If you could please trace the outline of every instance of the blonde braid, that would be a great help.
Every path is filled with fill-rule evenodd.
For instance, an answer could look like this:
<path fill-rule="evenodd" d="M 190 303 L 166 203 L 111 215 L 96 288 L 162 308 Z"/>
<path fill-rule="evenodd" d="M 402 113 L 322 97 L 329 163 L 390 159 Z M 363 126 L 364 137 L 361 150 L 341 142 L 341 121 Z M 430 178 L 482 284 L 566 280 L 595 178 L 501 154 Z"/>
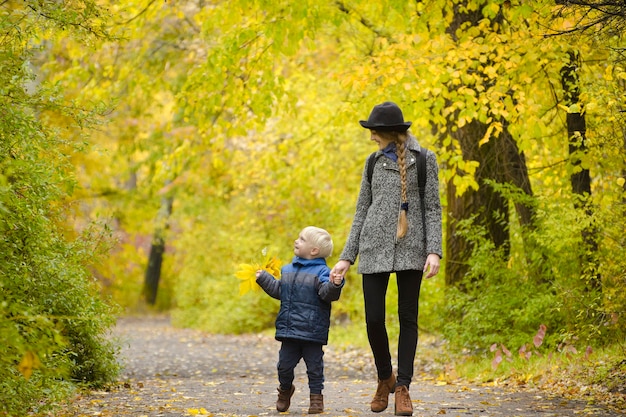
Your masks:
<path fill-rule="evenodd" d="M 400 210 L 397 228 L 397 237 L 401 238 L 406 235 L 408 228 L 408 222 L 407 218 L 408 204 L 407 186 L 406 173 L 406 141 L 408 137 L 406 133 L 398 133 L 395 138 L 396 144 L 396 154 L 398 158 L 398 163 L 400 174 L 402 206 Z"/>

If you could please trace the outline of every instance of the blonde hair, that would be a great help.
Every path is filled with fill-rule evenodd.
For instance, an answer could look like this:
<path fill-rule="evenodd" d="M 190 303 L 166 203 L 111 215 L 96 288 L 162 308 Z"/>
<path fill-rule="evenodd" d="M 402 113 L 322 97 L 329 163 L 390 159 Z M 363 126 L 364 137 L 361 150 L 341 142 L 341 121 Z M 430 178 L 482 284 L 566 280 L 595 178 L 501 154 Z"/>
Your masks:
<path fill-rule="evenodd" d="M 392 140 L 396 145 L 396 149 L 397 161 L 400 173 L 401 191 L 401 201 L 403 205 L 406 204 L 406 210 L 401 205 L 397 227 L 397 237 L 401 238 L 406 235 L 408 228 L 407 212 L 408 210 L 408 198 L 406 176 L 406 142 L 408 138 L 408 132 L 386 131 L 376 131 L 378 135 L 385 139 Z"/>
<path fill-rule="evenodd" d="M 321 228 L 313 226 L 307 226 L 301 232 L 304 237 L 309 241 L 310 241 L 312 246 L 319 249 L 318 258 L 327 258 L 332 255 L 333 247 L 333 242 L 331 237 L 329 233 L 325 230 Z"/>

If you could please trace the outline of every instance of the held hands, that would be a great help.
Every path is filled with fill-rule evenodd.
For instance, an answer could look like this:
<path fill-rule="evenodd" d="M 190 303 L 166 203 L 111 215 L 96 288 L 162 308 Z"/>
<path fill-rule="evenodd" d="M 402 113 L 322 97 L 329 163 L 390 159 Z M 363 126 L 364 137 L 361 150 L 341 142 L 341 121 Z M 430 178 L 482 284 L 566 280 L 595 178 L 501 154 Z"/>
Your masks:
<path fill-rule="evenodd" d="M 343 281 L 343 277 L 342 277 L 338 274 L 333 274 L 331 273 L 330 277 L 330 281 L 335 285 L 337 286 L 341 285 L 342 281 Z"/>
<path fill-rule="evenodd" d="M 440 259 L 439 255 L 431 253 L 428 256 L 425 264 L 423 270 L 424 274 L 428 271 L 426 278 L 430 278 L 434 276 L 439 272 L 440 266 Z"/>
<path fill-rule="evenodd" d="M 330 280 L 336 285 L 340 285 L 344 278 L 347 272 L 351 265 L 349 261 L 345 260 L 339 260 L 336 264 L 332 269 L 330 273 Z"/>

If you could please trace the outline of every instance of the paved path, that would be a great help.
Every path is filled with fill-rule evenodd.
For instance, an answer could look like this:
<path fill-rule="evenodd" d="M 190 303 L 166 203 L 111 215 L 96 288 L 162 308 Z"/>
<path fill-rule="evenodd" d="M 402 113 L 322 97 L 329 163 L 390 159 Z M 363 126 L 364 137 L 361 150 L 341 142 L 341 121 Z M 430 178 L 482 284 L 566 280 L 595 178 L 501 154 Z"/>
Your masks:
<path fill-rule="evenodd" d="M 228 416 L 304 415 L 308 409 L 308 393 L 304 363 L 300 363 L 296 369 L 296 390 L 290 410 L 284 414 L 275 411 L 276 391 L 276 362 L 279 344 L 272 337 L 252 335 L 237 336 L 209 335 L 193 330 L 172 328 L 167 319 L 144 318 L 134 319 L 127 318 L 119 321 L 114 333 L 123 341 L 122 358 L 125 367 L 119 387 L 111 391 L 96 392 L 77 399 L 73 406 L 62 416 L 187 416 L 191 415 Z M 524 417 L 535 416 L 549 417 L 584 416 L 604 417 L 624 415 L 615 411 L 611 412 L 579 402 L 550 397 L 540 392 L 507 392 L 499 388 L 462 385 L 440 385 L 425 377 L 418 377 L 410 389 L 414 407 L 414 416 L 451 416 L 455 417 L 486 416 Z M 393 416 L 393 395 L 386 411 L 375 415 L 369 409 L 369 402 L 375 389 L 374 374 L 369 352 L 342 350 L 335 350 L 328 345 L 325 349 L 326 380 L 324 392 L 325 410 L 324 416 Z"/>

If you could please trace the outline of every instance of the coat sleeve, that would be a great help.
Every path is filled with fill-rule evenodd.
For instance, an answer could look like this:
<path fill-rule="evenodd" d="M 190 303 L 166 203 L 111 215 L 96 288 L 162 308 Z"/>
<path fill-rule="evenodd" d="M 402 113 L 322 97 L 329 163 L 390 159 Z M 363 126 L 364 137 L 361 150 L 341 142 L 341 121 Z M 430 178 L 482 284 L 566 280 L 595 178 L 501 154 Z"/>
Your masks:
<path fill-rule="evenodd" d="M 273 298 L 280 300 L 281 281 L 276 279 L 270 274 L 266 271 L 262 271 L 260 275 L 256 280 L 259 286 L 269 295 Z"/>
<path fill-rule="evenodd" d="M 442 212 L 440 200 L 439 187 L 438 166 L 435 154 L 429 150 L 427 154 L 426 163 L 427 167 L 425 196 L 426 238 L 426 248 L 427 254 L 434 253 L 443 258 L 442 245 Z"/>
<path fill-rule="evenodd" d="M 353 264 L 354 264 L 359 252 L 359 241 L 363 225 L 369 208 L 372 202 L 372 198 L 371 185 L 370 181 L 367 177 L 368 166 L 368 161 L 366 161 L 362 176 L 359 194 L 358 196 L 356 208 L 348 239 L 339 258 L 341 260 L 346 260 Z M 374 159 L 374 164 L 376 160 Z"/>
<path fill-rule="evenodd" d="M 320 298 L 326 302 L 330 303 L 339 299 L 345 280 L 338 286 L 331 282 L 329 278 L 330 274 L 330 268 L 326 268 L 319 274 L 318 279 L 319 285 L 318 290 L 318 294 Z"/>

